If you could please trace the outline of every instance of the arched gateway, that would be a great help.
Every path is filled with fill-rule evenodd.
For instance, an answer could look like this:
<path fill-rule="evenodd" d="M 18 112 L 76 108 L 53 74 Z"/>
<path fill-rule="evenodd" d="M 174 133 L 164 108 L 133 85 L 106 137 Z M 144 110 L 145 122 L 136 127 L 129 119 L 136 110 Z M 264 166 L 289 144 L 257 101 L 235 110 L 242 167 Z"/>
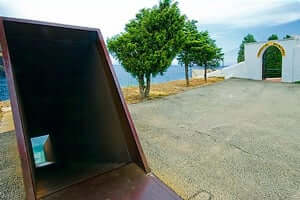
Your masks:
<path fill-rule="evenodd" d="M 262 79 L 276 78 L 280 78 L 281 80 L 282 74 L 282 57 L 285 56 L 285 50 L 280 44 L 270 41 L 272 42 L 268 42 L 261 47 L 258 52 L 257 57 L 259 58 L 261 55 L 262 63 Z"/>
<path fill-rule="evenodd" d="M 300 38 L 295 36 L 290 39 L 282 40 L 277 40 L 265 42 L 260 42 L 250 43 L 245 45 L 245 61 L 235 68 L 235 77 L 245 78 L 257 80 L 262 80 L 268 78 L 281 78 L 282 82 L 293 82 L 300 81 Z M 278 55 L 281 54 L 280 58 L 268 55 L 270 49 Z M 266 58 L 269 56 L 268 60 Z M 265 63 L 268 61 L 270 63 Z"/>
<path fill-rule="evenodd" d="M 281 78 L 281 82 L 295 82 L 300 81 L 300 36 L 291 36 L 293 37 L 288 39 L 282 40 L 276 40 L 264 42 L 258 42 L 245 44 L 245 61 L 216 71 L 208 74 L 208 76 L 223 76 L 227 79 L 232 77 L 249 79 L 258 80 L 263 80 L 267 78 Z M 277 59 L 266 59 L 268 56 L 268 51 L 273 48 L 273 52 L 275 51 L 282 55 Z M 271 61 L 266 63 L 266 60 L 271 60 Z M 193 72 L 195 75 L 196 73 L 194 69 Z"/>

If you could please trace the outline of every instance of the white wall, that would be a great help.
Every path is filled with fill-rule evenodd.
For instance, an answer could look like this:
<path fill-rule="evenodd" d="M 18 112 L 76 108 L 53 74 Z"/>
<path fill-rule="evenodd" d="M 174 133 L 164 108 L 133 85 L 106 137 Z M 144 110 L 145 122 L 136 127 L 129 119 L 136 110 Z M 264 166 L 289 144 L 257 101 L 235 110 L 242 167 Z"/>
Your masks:
<path fill-rule="evenodd" d="M 296 41 L 294 40 L 287 40 L 284 42 L 280 43 L 284 48 L 286 50 L 286 54 L 287 55 L 283 56 L 282 63 L 282 82 L 294 82 L 293 78 L 294 70 L 294 48 L 296 45 Z"/>
<path fill-rule="evenodd" d="M 260 49 L 267 42 L 258 42 L 245 45 L 245 61 L 220 70 L 214 72 L 208 73 L 208 77 L 214 77 L 212 76 L 221 77 L 225 77 L 225 79 L 234 77 L 239 78 L 243 78 L 257 80 L 262 80 L 262 59 L 264 53 L 267 48 L 262 51 L 259 57 L 256 57 Z M 285 50 L 285 54 L 282 58 L 282 82 L 291 82 L 300 81 L 300 40 L 290 39 L 286 40 L 279 40 L 273 41 L 280 44 Z M 193 77 L 203 77 L 203 70 L 193 70 Z"/>
<path fill-rule="evenodd" d="M 254 43 L 246 44 L 245 47 L 245 62 L 247 70 L 247 75 L 249 79 L 260 80 L 262 80 L 262 57 L 264 52 L 267 48 L 263 51 L 259 57 L 257 57 L 257 54 L 259 50 L 265 43 L 266 42 L 263 42 L 259 43 Z M 285 56 L 283 56 L 282 63 L 282 82 L 294 82 L 293 77 L 294 71 L 294 50 L 297 43 L 297 40 L 278 40 L 274 42 L 276 42 L 280 44 L 285 50 Z"/>
<path fill-rule="evenodd" d="M 202 69 L 192 69 L 192 78 L 203 78 L 204 76 L 204 70 Z M 223 75 L 220 75 L 218 74 L 219 70 L 215 71 L 211 72 L 213 71 L 211 69 L 207 69 L 207 76 L 210 77 L 209 74 L 214 73 L 217 73 L 217 77 L 223 77 Z"/>
<path fill-rule="evenodd" d="M 293 82 L 300 81 L 300 40 L 299 43 L 294 49 L 294 63 L 293 67 L 294 71 L 293 76 Z"/>
<path fill-rule="evenodd" d="M 250 79 L 258 80 L 262 80 L 262 60 L 257 58 L 257 53 L 259 49 L 263 44 L 259 43 L 255 43 L 253 44 L 245 45 L 245 61 L 247 78 Z"/>
<path fill-rule="evenodd" d="M 246 70 L 246 66 L 244 62 L 243 62 L 224 68 L 223 69 L 214 71 L 207 74 L 208 77 L 223 77 L 226 79 L 233 78 L 231 77 L 242 78 L 247 78 Z M 195 78 L 203 78 L 203 70 L 199 70 L 195 69 L 196 70 L 192 70 L 192 77 Z"/>
<path fill-rule="evenodd" d="M 222 71 L 222 72 L 225 76 L 224 75 L 225 79 L 233 78 L 231 77 L 240 78 L 248 78 L 247 75 L 247 70 L 246 72 L 247 68 L 245 62 L 241 62 L 241 63 L 236 64 L 229 67 L 224 68 Z"/>

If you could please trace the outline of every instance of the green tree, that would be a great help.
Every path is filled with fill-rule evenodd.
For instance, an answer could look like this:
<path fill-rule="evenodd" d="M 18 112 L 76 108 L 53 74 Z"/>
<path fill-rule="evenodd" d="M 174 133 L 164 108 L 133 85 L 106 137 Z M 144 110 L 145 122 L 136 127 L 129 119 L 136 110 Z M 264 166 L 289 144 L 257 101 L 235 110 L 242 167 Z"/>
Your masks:
<path fill-rule="evenodd" d="M 278 35 L 274 34 L 272 34 L 268 39 L 269 41 L 274 40 L 278 40 L 279 39 Z"/>
<path fill-rule="evenodd" d="M 289 39 L 293 37 L 287 34 L 284 38 L 283 36 L 283 39 Z"/>
<path fill-rule="evenodd" d="M 275 70 L 280 70 L 281 72 L 282 60 L 282 56 L 280 51 L 277 47 L 273 46 L 270 46 L 265 50 L 263 58 L 264 60 L 264 67 L 267 68 Z M 272 40 L 278 40 L 279 38 L 276 34 L 272 34 L 268 39 L 269 41 Z"/>
<path fill-rule="evenodd" d="M 173 60 L 179 52 L 182 46 L 183 38 L 183 29 L 185 20 L 185 16 L 181 15 L 181 14 L 176 1 L 174 4 L 172 0 L 161 0 L 158 5 L 148 9 L 143 9 L 136 15 L 135 19 L 131 20 L 125 27 L 126 31 L 107 40 L 108 48 L 110 52 L 131 75 L 137 79 L 139 84 L 139 89 L 141 98 L 149 97 L 151 77 L 154 77 L 159 74 L 163 74 L 171 64 Z"/>
<path fill-rule="evenodd" d="M 241 46 L 240 44 L 240 48 L 238 54 L 237 62 L 239 63 L 244 61 L 245 60 L 244 51 L 246 42 L 247 43 L 249 43 L 256 42 L 256 41 L 253 35 L 252 34 L 248 34 L 248 35 L 244 37 Z"/>
<path fill-rule="evenodd" d="M 187 20 L 184 27 L 184 40 L 181 51 L 180 52 L 177 59 L 178 59 L 179 63 L 185 67 L 185 72 L 186 86 L 189 86 L 189 68 L 190 66 L 191 68 L 194 63 L 195 59 L 197 53 L 201 53 L 199 51 L 201 42 L 199 41 L 200 37 L 200 35 L 196 25 L 198 21 L 192 20 Z"/>
<path fill-rule="evenodd" d="M 200 32 L 199 45 L 198 53 L 197 54 L 195 59 L 195 63 L 200 66 L 204 66 L 204 78 L 206 82 L 207 80 L 207 69 L 209 68 L 213 68 L 219 65 L 221 60 L 223 60 L 224 54 L 222 53 L 222 49 L 217 47 L 215 40 L 211 39 L 209 35 L 208 31 L 202 31 L 204 32 Z"/>

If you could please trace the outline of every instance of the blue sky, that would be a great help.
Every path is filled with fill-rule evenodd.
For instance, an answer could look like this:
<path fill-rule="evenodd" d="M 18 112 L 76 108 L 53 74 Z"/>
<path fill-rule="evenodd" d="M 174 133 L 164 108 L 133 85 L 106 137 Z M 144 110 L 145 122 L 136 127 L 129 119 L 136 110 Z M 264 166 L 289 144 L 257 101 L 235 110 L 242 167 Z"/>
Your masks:
<path fill-rule="evenodd" d="M 250 33 L 254 35 L 257 41 L 266 41 L 269 36 L 273 34 L 277 34 L 281 40 L 286 34 L 293 35 L 300 35 L 300 20 L 295 21 L 289 22 L 277 25 L 272 25 L 270 26 L 266 25 L 262 25 L 250 27 L 237 27 L 227 28 L 221 25 L 207 25 L 198 27 L 201 29 L 205 29 L 209 30 L 212 34 L 218 45 L 223 48 L 223 52 L 225 53 L 224 60 L 225 64 L 232 64 L 236 62 L 237 54 L 240 44 L 244 36 Z"/>
<path fill-rule="evenodd" d="M 243 37 L 248 33 L 252 33 L 258 41 L 266 40 L 268 36 L 274 33 L 282 37 L 287 34 L 296 35 L 300 35 L 300 0 L 196 0 L 178 0 L 179 6 L 184 14 L 191 19 L 195 19 L 199 21 L 199 30 L 208 30 L 219 46 L 222 47 L 225 53 L 225 64 L 231 64 L 235 62 L 237 50 Z M 158 0 L 95 0 L 53 0 L 49 1 L 35 0 L 0 0 L 0 16 L 23 18 L 77 25 L 95 27 L 100 28 L 105 38 L 110 37 L 122 31 L 126 23 L 133 18 L 138 11 L 145 7 L 151 7 L 157 4 Z"/>

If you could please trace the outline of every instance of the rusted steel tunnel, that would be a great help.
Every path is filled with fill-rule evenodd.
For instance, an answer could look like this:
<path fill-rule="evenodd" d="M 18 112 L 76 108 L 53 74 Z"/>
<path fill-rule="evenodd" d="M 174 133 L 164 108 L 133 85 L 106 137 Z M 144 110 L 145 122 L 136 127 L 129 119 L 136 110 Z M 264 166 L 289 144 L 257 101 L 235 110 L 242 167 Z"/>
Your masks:
<path fill-rule="evenodd" d="M 7 18 L 0 18 L 0 39 L 3 52 L 4 64 L 10 92 L 19 150 L 21 158 L 27 200 L 46 199 L 83 199 L 87 200 L 102 199 L 146 200 L 155 199 L 181 199 L 177 195 L 152 174 L 148 166 L 127 108 L 123 98 L 101 34 L 97 29 L 70 26 L 40 22 Z M 45 163 L 37 164 L 32 139 L 47 136 L 43 149 L 45 156 Z"/>

